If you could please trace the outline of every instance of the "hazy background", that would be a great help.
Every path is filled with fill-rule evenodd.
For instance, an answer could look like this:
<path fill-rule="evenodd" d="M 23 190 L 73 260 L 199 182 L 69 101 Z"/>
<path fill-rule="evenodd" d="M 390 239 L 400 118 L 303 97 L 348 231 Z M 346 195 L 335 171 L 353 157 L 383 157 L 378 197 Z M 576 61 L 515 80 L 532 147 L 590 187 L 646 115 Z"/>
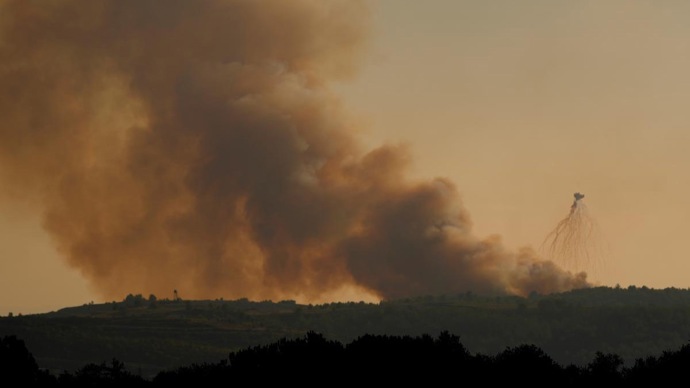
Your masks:
<path fill-rule="evenodd" d="M 686 73 L 690 66 L 690 4 L 678 1 L 430 1 L 382 0 L 371 3 L 374 29 L 369 54 L 355 80 L 333 86 L 362 129 L 362 138 L 372 147 L 389 142 L 408 143 L 413 157 L 412 174 L 424 178 L 442 175 L 456 184 L 479 237 L 498 233 L 508 247 L 538 246 L 549 231 L 567 214 L 575 191 L 580 191 L 607 244 L 606 254 L 596 269 L 589 263 L 581 263 L 591 280 L 606 285 L 686 288 L 685 220 L 690 216 L 688 176 L 690 133 L 690 84 Z M 77 272 L 67 267 L 41 228 L 40 213 L 30 217 L 24 203 L 15 201 L 0 204 L 0 314 L 40 312 L 98 300 Z"/>
<path fill-rule="evenodd" d="M 690 4 L 678 1 L 436 1 L 426 2 L 386 0 L 375 2 L 375 49 L 356 82 L 339 87 L 340 93 L 370 130 L 366 136 L 371 142 L 398 141 L 409 143 L 415 156 L 414 172 L 420 176 L 438 175 L 449 177 L 459 188 L 478 235 L 500 234 L 508 246 L 540 245 L 548 232 L 567 214 L 575 191 L 583 192 L 592 218 L 598 223 L 607 253 L 598 269 L 590 269 L 590 279 L 608 285 L 687 288 L 689 266 L 686 252 L 690 153 L 690 78 L 687 74 L 690 63 Z"/>

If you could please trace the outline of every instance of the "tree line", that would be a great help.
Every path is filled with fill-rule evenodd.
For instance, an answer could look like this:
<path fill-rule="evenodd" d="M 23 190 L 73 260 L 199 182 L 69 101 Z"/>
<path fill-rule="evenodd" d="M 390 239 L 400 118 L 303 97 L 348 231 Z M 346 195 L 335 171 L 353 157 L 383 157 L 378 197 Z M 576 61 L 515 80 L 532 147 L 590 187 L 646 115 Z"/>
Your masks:
<path fill-rule="evenodd" d="M 630 366 L 625 366 L 622 358 L 617 354 L 600 352 L 586 365 L 562 365 L 555 361 L 540 347 L 528 344 L 507 348 L 493 355 L 469 352 L 458 336 L 446 331 L 435 337 L 427 334 L 418 336 L 364 335 L 346 344 L 326 338 L 323 334 L 311 331 L 298 338 L 285 338 L 269 344 L 253 346 L 234 352 L 216 362 L 193 364 L 162 371 L 148 378 L 128 370 L 124 363 L 114 358 L 107 362 L 89 363 L 73 371 L 65 371 L 57 375 L 40 368 L 23 340 L 13 335 L 0 338 L 0 376 L 4 382 L 13 382 L 16 386 L 73 387 L 146 387 L 200 384 L 207 386 L 242 384 L 274 384 L 297 383 L 308 386 L 335 384 L 341 385 L 366 383 L 407 384 L 415 382 L 428 384 L 480 382 L 484 384 L 530 384 L 569 387 L 604 385 L 611 387 L 658 386 L 684 381 L 690 361 L 690 344 L 638 359 Z"/>
<path fill-rule="evenodd" d="M 39 364 L 52 372 L 77 369 L 92 360 L 106 360 L 115 357 L 145 376 L 151 376 L 162 370 L 194 363 L 213 362 L 226 356 L 229 352 L 274 342 L 282 338 L 298 338 L 310 330 L 342 343 L 348 343 L 366 334 L 377 335 L 416 336 L 447 331 L 461 335 L 464 346 L 476 353 L 495 354 L 505 349 L 527 343 L 540 347 L 559 363 L 584 365 L 590 362 L 596 351 L 616 354 L 623 358 L 626 366 L 631 366 L 635 359 L 670 349 L 689 340 L 690 312 L 690 290 L 673 288 L 657 290 L 640 287 L 600 287 L 550 295 L 531 295 L 527 297 L 477 295 L 470 292 L 452 295 L 431 295 L 375 303 L 341 302 L 312 305 L 299 304 L 294 301 L 202 300 L 167 299 L 130 294 L 121 301 L 70 307 L 51 313 L 0 318 L 0 336 L 15 335 L 25 340 Z"/>

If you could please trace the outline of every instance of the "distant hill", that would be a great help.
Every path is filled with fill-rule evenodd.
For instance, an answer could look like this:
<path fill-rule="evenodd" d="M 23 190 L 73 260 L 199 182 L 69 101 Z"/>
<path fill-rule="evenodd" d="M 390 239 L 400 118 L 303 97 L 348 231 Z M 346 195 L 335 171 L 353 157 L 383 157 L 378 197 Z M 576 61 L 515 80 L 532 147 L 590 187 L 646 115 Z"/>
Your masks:
<path fill-rule="evenodd" d="M 218 362 L 232 352 L 251 346 L 268 344 L 284 338 L 299 338 L 309 331 L 318 332 L 331 339 L 346 343 L 366 334 L 397 335 L 437 335 L 444 330 L 457 335 L 471 353 L 493 355 L 509 347 L 528 344 L 539 346 L 559 363 L 582 365 L 592 360 L 597 351 L 618 354 L 629 365 L 639 358 L 676 348 L 690 341 L 690 290 L 673 288 L 653 289 L 642 287 L 598 287 L 550 295 L 532 295 L 526 298 L 511 296 L 486 296 L 469 293 L 457 295 L 433 295 L 376 303 L 333 303 L 317 305 L 298 304 L 293 301 L 205 300 L 164 300 L 131 294 L 119 302 L 70 307 L 49 313 L 0 318 L 0 336 L 15 335 L 24 340 L 40 366 L 57 373 L 81 367 L 87 363 L 108 361 L 114 358 L 124 362 L 130 369 L 145 376 L 152 376 L 160 371 L 201 362 Z"/>

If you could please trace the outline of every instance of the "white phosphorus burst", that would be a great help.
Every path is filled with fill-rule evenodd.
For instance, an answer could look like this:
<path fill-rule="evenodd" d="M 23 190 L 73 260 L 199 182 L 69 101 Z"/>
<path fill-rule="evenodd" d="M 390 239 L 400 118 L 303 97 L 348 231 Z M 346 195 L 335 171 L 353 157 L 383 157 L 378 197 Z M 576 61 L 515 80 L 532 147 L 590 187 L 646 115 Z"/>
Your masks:
<path fill-rule="evenodd" d="M 585 271 L 595 272 L 601 269 L 603 262 L 603 254 L 604 246 L 598 224 L 590 215 L 586 205 L 582 200 L 585 196 L 580 193 L 574 193 L 575 199 L 571 206 L 568 216 L 561 220 L 551 232 L 545 238 L 540 248 L 541 255 L 557 263 L 569 271 Z"/>

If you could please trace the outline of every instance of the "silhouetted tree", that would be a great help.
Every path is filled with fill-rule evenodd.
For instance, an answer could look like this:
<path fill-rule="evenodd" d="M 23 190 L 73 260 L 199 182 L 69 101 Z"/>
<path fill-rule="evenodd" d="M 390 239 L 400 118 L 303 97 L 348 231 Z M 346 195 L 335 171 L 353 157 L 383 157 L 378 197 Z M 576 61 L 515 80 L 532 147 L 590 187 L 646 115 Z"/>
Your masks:
<path fill-rule="evenodd" d="M 133 374 L 125 369 L 125 364 L 116 359 L 112 359 L 109 365 L 104 362 L 100 364 L 90 363 L 79 369 L 73 374 L 65 371 L 57 378 L 61 386 L 78 387 L 141 387 L 149 385 L 150 382 L 138 375 Z"/>
<path fill-rule="evenodd" d="M 600 384 L 609 387 L 623 386 L 623 369 L 624 361 L 619 355 L 611 353 L 596 352 L 595 357 L 586 367 L 584 371 L 585 381 L 586 384 Z"/>
<path fill-rule="evenodd" d="M 250 381 L 261 383 L 292 381 L 307 381 L 316 382 L 312 379 L 342 370 L 342 360 L 343 346 L 339 342 L 327 340 L 319 333 L 310 330 L 304 337 L 293 339 L 284 338 L 269 345 L 253 347 L 229 354 L 229 363 L 235 373 L 235 377 L 241 381 Z"/>
<path fill-rule="evenodd" d="M 40 370 L 33 356 L 26 347 L 24 341 L 18 338 L 14 335 L 9 335 L 0 339 L 0 376 L 5 383 L 11 383 L 15 386 L 51 386 L 56 384 L 56 379 L 46 371 Z"/>
<path fill-rule="evenodd" d="M 507 348 L 502 352 L 496 355 L 493 361 L 492 374 L 490 378 L 495 383 L 528 384 L 551 385 L 555 386 L 564 380 L 564 369 L 559 365 L 548 355 L 540 348 L 534 345 L 525 344 L 520 346 Z"/>
<path fill-rule="evenodd" d="M 658 357 L 650 356 L 646 358 L 637 359 L 634 365 L 628 369 L 625 375 L 626 382 L 634 383 L 640 386 L 670 386 L 688 380 L 688 371 L 690 368 L 690 344 L 686 344 L 676 351 L 665 351 Z"/>

